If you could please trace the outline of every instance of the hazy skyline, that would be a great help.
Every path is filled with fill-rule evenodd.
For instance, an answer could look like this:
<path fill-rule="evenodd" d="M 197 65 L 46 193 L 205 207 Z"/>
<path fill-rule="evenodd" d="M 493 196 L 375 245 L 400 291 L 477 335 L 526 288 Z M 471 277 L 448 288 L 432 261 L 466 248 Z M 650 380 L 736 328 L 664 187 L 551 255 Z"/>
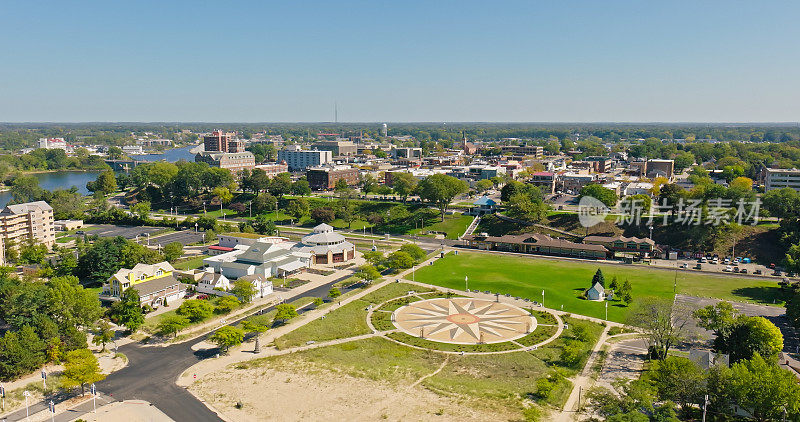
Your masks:
<path fill-rule="evenodd" d="M 331 2 L 279 3 L 245 2 L 145 2 L 114 3 L 89 1 L 72 4 L 20 2 L 3 4 L 4 24 L 0 29 L 0 51 L 6 60 L 0 70 L 0 122 L 158 121 L 305 122 L 332 121 L 336 101 L 340 122 L 474 121 L 491 122 L 800 122 L 799 3 L 790 2 L 659 2 L 614 1 L 602 2 Z"/>

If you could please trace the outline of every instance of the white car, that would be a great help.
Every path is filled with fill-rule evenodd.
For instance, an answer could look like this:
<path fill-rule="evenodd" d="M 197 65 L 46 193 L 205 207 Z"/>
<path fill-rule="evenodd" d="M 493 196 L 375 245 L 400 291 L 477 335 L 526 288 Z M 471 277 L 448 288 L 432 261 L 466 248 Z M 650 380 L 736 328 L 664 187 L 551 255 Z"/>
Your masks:
<path fill-rule="evenodd" d="M 733 272 L 733 268 L 730 266 L 726 266 L 725 269 L 722 270 L 725 272 Z"/>

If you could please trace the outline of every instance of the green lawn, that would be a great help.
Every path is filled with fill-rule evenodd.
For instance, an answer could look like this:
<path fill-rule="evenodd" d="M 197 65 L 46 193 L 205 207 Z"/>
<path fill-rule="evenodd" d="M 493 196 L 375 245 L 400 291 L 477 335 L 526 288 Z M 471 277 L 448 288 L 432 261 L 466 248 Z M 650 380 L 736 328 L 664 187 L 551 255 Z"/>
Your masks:
<path fill-rule="evenodd" d="M 569 312 L 601 318 L 605 318 L 605 303 L 582 300 L 578 297 L 583 289 L 589 288 L 593 275 L 598 268 L 602 268 L 607 286 L 615 275 L 620 283 L 629 280 L 633 286 L 632 293 L 633 297 L 646 296 L 672 297 L 676 273 L 674 270 L 664 270 L 638 265 L 624 265 L 552 259 L 465 252 L 461 251 L 458 256 L 451 253 L 433 265 L 420 268 L 415 275 L 417 281 L 456 289 L 465 289 L 464 277 L 469 276 L 469 288 L 509 294 L 538 301 L 542 300 L 542 290 L 545 291 L 545 306 Z M 677 293 L 737 301 L 748 301 L 769 304 L 780 302 L 778 284 L 772 280 L 715 275 L 697 272 L 677 271 Z M 611 302 L 608 307 L 608 318 L 613 321 L 623 322 L 629 308 L 618 302 Z"/>
<path fill-rule="evenodd" d="M 444 221 L 437 221 L 436 223 L 426 226 L 421 229 L 413 229 L 409 231 L 410 234 L 414 234 L 426 231 L 430 231 L 443 232 L 447 233 L 446 238 L 451 239 L 456 239 L 463 234 L 471 222 L 472 222 L 475 217 L 461 214 L 455 214 L 453 215 L 446 215 Z"/>
<path fill-rule="evenodd" d="M 199 268 L 203 266 L 203 259 L 207 258 L 207 255 L 200 255 L 200 256 L 183 261 L 174 264 L 173 267 L 180 270 L 186 270 Z"/>
<path fill-rule="evenodd" d="M 282 349 L 300 346 L 311 340 L 318 342 L 361 335 L 371 332 L 366 323 L 366 319 L 368 302 L 361 300 L 355 300 L 326 315 L 324 319 L 317 319 L 290 332 L 276 339 L 275 344 L 278 349 Z"/>

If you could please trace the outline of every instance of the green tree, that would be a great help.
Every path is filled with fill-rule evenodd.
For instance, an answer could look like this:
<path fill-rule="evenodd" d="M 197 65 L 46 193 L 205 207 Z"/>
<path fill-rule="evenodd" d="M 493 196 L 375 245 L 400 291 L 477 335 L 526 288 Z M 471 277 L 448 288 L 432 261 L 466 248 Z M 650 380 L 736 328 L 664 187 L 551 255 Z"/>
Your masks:
<path fill-rule="evenodd" d="M 579 197 L 582 198 L 587 196 L 595 198 L 607 206 L 612 208 L 617 202 L 618 198 L 615 192 L 598 184 L 590 184 L 581 188 Z"/>
<path fill-rule="evenodd" d="M 732 393 L 733 402 L 749 411 L 757 421 L 767 421 L 782 420 L 784 408 L 793 421 L 800 413 L 800 384 L 792 373 L 766 361 L 757 354 L 751 359 L 732 364 L 730 378 L 728 386 Z"/>
<path fill-rule="evenodd" d="M 389 267 L 396 269 L 405 269 L 414 267 L 415 262 L 411 255 L 406 252 L 398 250 L 389 254 L 387 259 L 387 263 Z"/>
<path fill-rule="evenodd" d="M 106 196 L 116 191 L 117 189 L 117 183 L 116 178 L 113 171 L 109 170 L 101 173 L 98 177 L 94 182 L 88 182 L 86 186 L 88 190 L 97 193 L 99 193 Z"/>
<path fill-rule="evenodd" d="M 418 182 L 416 178 L 411 173 L 405 172 L 393 172 L 391 175 L 392 188 L 395 193 L 403 198 L 403 202 L 405 203 L 409 195 L 416 189 Z"/>
<path fill-rule="evenodd" d="M 592 283 L 590 284 L 595 285 L 593 284 L 598 283 L 605 288 L 605 279 L 601 269 L 598 268 L 592 279 Z"/>
<path fill-rule="evenodd" d="M 229 203 L 233 199 L 233 195 L 227 187 L 215 187 L 212 193 L 223 205 Z"/>
<path fill-rule="evenodd" d="M 254 353 L 260 353 L 260 334 L 268 330 L 268 327 L 265 325 L 259 324 L 250 320 L 245 320 L 242 324 L 242 328 L 249 333 L 254 333 L 255 341 L 254 349 Z"/>
<path fill-rule="evenodd" d="M 364 281 L 365 284 L 370 284 L 374 281 L 380 278 L 380 272 L 372 265 L 367 264 L 360 267 L 358 271 L 355 274 L 355 276 Z"/>
<path fill-rule="evenodd" d="M 235 281 L 232 287 L 230 292 L 236 296 L 240 300 L 245 303 L 249 303 L 252 299 L 258 292 L 256 288 L 253 283 L 248 280 L 240 279 Z"/>
<path fill-rule="evenodd" d="M 476 190 L 480 193 L 484 193 L 494 187 L 494 183 L 492 183 L 492 181 L 488 179 L 483 179 L 478 181 L 477 181 L 475 185 Z"/>
<path fill-rule="evenodd" d="M 229 326 L 224 326 L 213 333 L 209 338 L 209 340 L 217 345 L 223 353 L 228 351 L 230 347 L 241 344 L 244 339 L 244 331 L 238 328 Z"/>
<path fill-rule="evenodd" d="M 173 262 L 180 258 L 183 254 L 183 244 L 179 242 L 170 242 L 164 246 L 164 254 L 166 261 Z"/>
<path fill-rule="evenodd" d="M 378 266 L 384 261 L 385 257 L 383 253 L 379 251 L 369 251 L 363 253 L 364 259 L 369 263 L 374 266 Z"/>
<path fill-rule="evenodd" d="M 751 317 L 741 314 L 733 308 L 730 303 L 724 301 L 711 305 L 696 310 L 693 314 L 698 320 L 698 325 L 715 333 L 714 347 L 719 353 L 729 354 L 731 363 L 752 358 L 756 353 L 769 360 L 776 360 L 783 347 L 783 337 L 779 329 L 768 320 L 762 317 Z"/>
<path fill-rule="evenodd" d="M 406 243 L 399 248 L 399 250 L 408 254 L 417 262 L 422 261 L 426 256 L 425 251 L 420 247 L 414 244 Z"/>
<path fill-rule="evenodd" d="M 102 373 L 97 358 L 87 349 L 79 349 L 67 353 L 63 371 L 61 375 L 61 383 L 64 388 L 73 388 L 80 385 L 82 395 L 84 394 L 86 384 L 98 382 L 106 378 Z"/>
<path fill-rule="evenodd" d="M 92 343 L 96 345 L 101 345 L 101 352 L 106 352 L 106 344 L 113 340 L 115 333 L 108 322 L 105 320 L 100 320 L 97 325 L 92 339 Z"/>
<path fill-rule="evenodd" d="M 315 307 L 316 309 L 324 304 L 324 300 L 322 298 L 318 297 L 315 297 L 313 303 Z"/>
<path fill-rule="evenodd" d="M 143 201 L 135 204 L 131 207 L 131 212 L 138 216 L 142 221 L 147 220 L 151 211 L 151 203 L 148 201 Z"/>
<path fill-rule="evenodd" d="M 421 199 L 432 203 L 439 209 L 442 222 L 450 204 L 456 196 L 465 193 L 468 189 L 468 184 L 464 181 L 451 176 L 440 174 L 434 174 L 424 179 L 418 183 L 417 192 Z"/>
<path fill-rule="evenodd" d="M 301 218 L 309 214 L 309 204 L 307 200 L 303 198 L 298 198 L 289 201 L 286 207 L 286 213 L 293 216 L 300 221 Z"/>
<path fill-rule="evenodd" d="M 311 210 L 311 217 L 317 224 L 328 223 L 332 222 L 335 218 L 335 213 L 331 208 L 327 207 L 319 207 Z"/>
<path fill-rule="evenodd" d="M 214 311 L 214 306 L 206 300 L 193 299 L 189 300 L 185 300 L 177 310 L 177 314 L 185 316 L 192 322 L 199 322 L 206 319 L 212 315 Z"/>
<path fill-rule="evenodd" d="M 334 287 L 329 290 L 328 295 L 331 299 L 335 299 L 340 296 L 341 296 L 341 292 L 338 288 Z"/>
<path fill-rule="evenodd" d="M 310 186 L 308 181 L 304 179 L 300 179 L 292 184 L 292 192 L 296 195 L 303 196 L 307 196 L 311 194 Z"/>
<path fill-rule="evenodd" d="M 144 322 L 144 315 L 140 303 L 140 298 L 138 293 L 134 287 L 130 287 L 122 292 L 120 300 L 112 305 L 110 312 L 114 321 L 118 324 L 125 326 L 131 332 L 135 332 Z"/>
<path fill-rule="evenodd" d="M 653 361 L 649 369 L 644 373 L 642 378 L 652 383 L 656 390 L 659 399 L 663 401 L 669 400 L 678 404 L 687 412 L 693 403 L 702 403 L 706 379 L 706 375 L 697 364 L 686 358 L 670 356 L 660 361 Z"/>
<path fill-rule="evenodd" d="M 290 193 L 292 187 L 291 178 L 289 173 L 281 173 L 271 179 L 269 189 L 270 194 L 276 197 L 280 198 L 284 195 Z"/>
<path fill-rule="evenodd" d="M 241 302 L 237 298 L 233 296 L 222 296 L 218 301 L 216 305 L 215 312 L 225 314 L 229 313 L 240 306 Z"/>
<path fill-rule="evenodd" d="M 47 254 L 47 246 L 29 239 L 20 249 L 20 262 L 24 264 L 42 264 Z"/>
<path fill-rule="evenodd" d="M 159 322 L 156 328 L 159 335 L 167 337 L 171 336 L 176 339 L 178 332 L 189 325 L 190 321 L 185 317 L 181 315 L 165 315 Z"/>
<path fill-rule="evenodd" d="M 346 180 L 342 178 L 341 178 L 336 181 L 334 189 L 335 192 L 338 193 L 344 192 L 349 190 L 350 188 Z"/>
<path fill-rule="evenodd" d="M 276 313 L 274 319 L 280 323 L 283 323 L 288 320 L 297 316 L 299 316 L 294 306 L 289 304 L 280 304 L 275 307 Z"/>

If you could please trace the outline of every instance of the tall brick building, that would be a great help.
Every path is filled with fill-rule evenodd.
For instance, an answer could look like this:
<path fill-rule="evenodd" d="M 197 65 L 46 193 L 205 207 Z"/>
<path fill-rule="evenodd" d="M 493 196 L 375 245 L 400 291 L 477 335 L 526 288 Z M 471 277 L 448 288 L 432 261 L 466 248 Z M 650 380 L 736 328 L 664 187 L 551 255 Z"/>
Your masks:
<path fill-rule="evenodd" d="M 340 179 L 344 179 L 350 186 L 358 184 L 359 178 L 359 174 L 358 170 L 347 166 L 321 166 L 307 169 L 306 177 L 312 190 L 326 190 L 333 189 Z"/>

